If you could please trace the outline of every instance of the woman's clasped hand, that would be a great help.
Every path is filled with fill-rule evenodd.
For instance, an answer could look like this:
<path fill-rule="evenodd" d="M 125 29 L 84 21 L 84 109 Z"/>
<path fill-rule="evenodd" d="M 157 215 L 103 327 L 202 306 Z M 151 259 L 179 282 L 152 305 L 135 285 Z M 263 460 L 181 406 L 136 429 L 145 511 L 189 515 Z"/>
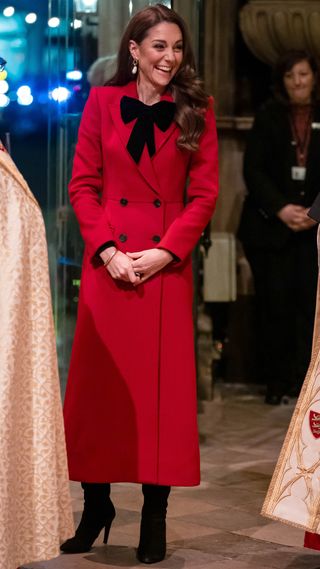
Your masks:
<path fill-rule="evenodd" d="M 310 208 L 307 208 L 300 205 L 292 204 L 288 204 L 282 208 L 278 211 L 277 215 L 281 220 L 284 223 L 292 230 L 296 232 L 305 230 L 310 228 L 317 224 L 307 215 Z"/>
<path fill-rule="evenodd" d="M 100 256 L 103 262 L 106 263 L 106 269 L 114 280 L 120 280 L 131 283 L 136 286 L 144 282 L 156 273 L 161 270 L 173 260 L 173 257 L 169 251 L 162 249 L 156 248 L 135 252 L 130 252 L 124 253 L 112 247 L 101 252 Z M 109 260 L 112 255 L 112 259 Z"/>

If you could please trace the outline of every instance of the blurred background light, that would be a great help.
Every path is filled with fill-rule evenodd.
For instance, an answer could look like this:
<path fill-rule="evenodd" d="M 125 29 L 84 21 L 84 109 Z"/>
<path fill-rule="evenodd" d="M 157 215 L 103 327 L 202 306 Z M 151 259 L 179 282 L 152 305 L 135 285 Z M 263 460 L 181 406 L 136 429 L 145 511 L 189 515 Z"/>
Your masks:
<path fill-rule="evenodd" d="M 31 93 L 31 88 L 27 85 L 22 85 L 17 89 L 17 93 L 18 97 L 22 98 L 24 97 L 28 97 Z"/>
<path fill-rule="evenodd" d="M 6 17 L 10 17 L 14 15 L 15 11 L 14 7 L 10 6 L 9 6 L 5 8 L 4 7 L 3 14 Z"/>
<path fill-rule="evenodd" d="M 65 102 L 70 98 L 71 94 L 72 94 L 70 90 L 65 87 L 61 86 L 59 86 L 52 90 L 50 94 L 53 100 L 59 103 L 61 103 Z"/>
<path fill-rule="evenodd" d="M 66 73 L 66 78 L 69 80 L 75 81 L 79 81 L 82 79 L 83 75 L 83 73 L 79 70 L 73 70 Z"/>
<path fill-rule="evenodd" d="M 52 28 L 55 28 L 59 26 L 60 24 L 60 19 L 57 17 L 53 17 L 48 20 L 48 26 Z"/>
<path fill-rule="evenodd" d="M 22 39 L 20 38 L 15 38 L 17 39 L 12 39 L 10 43 L 10 47 L 16 49 L 24 48 L 22 47 L 25 45 Z"/>
<path fill-rule="evenodd" d="M 97 12 L 97 0 L 75 0 L 75 5 L 77 13 L 78 12 L 89 13 L 93 13 Z"/>
<path fill-rule="evenodd" d="M 3 94 L 0 93 L 0 108 L 1 108 L 5 107 L 9 105 L 10 101 L 9 97 L 7 95 Z"/>
<path fill-rule="evenodd" d="M 28 106 L 32 104 L 33 100 L 33 97 L 30 93 L 28 96 L 18 97 L 17 101 L 19 105 L 26 106 Z"/>
<path fill-rule="evenodd" d="M 32 12 L 26 15 L 25 18 L 26 23 L 31 24 L 35 23 L 37 20 L 37 14 Z"/>
<path fill-rule="evenodd" d="M 72 24 L 74 29 L 78 29 L 82 27 L 82 21 L 79 19 L 74 19 Z"/>
<path fill-rule="evenodd" d="M 19 87 L 17 91 L 17 95 L 18 97 L 17 101 L 19 105 L 27 106 L 31 104 L 33 101 L 33 97 L 31 93 L 31 89 L 28 85 L 24 85 L 20 87 Z"/>
<path fill-rule="evenodd" d="M 4 80 L 0 80 L 0 94 L 4 94 L 8 92 L 9 88 L 9 86 L 8 82 Z"/>
<path fill-rule="evenodd" d="M 32 104 L 33 100 L 33 97 L 30 93 L 29 95 L 25 95 L 22 97 L 18 97 L 17 101 L 19 105 L 26 106 L 28 106 Z"/>

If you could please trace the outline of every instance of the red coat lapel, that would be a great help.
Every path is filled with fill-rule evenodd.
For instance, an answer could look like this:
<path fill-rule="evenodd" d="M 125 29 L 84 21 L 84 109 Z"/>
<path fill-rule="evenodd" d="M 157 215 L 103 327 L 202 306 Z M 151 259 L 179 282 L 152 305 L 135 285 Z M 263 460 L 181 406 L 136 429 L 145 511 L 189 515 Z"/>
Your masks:
<path fill-rule="evenodd" d="M 177 124 L 173 121 L 168 129 L 165 132 L 161 131 L 155 124 L 155 139 L 156 151 L 155 155 L 157 155 L 165 144 L 170 138 L 177 128 Z M 173 98 L 171 94 L 170 93 L 166 93 L 161 97 L 161 101 L 168 100 L 166 101 L 173 102 Z"/>
<path fill-rule="evenodd" d="M 116 102 L 109 105 L 111 115 L 112 119 L 121 141 L 128 155 L 128 157 L 137 168 L 140 173 L 156 193 L 160 193 L 160 188 L 154 169 L 153 165 L 146 146 L 143 151 L 141 158 L 138 164 L 135 163 L 126 148 L 129 139 L 134 125 L 134 120 L 131 123 L 125 124 L 122 119 L 120 109 L 120 100 L 124 95 L 137 98 L 136 82 L 132 82 L 127 85 L 119 89 L 119 98 Z M 155 133 L 156 155 L 160 151 L 176 129 L 177 125 L 174 121 L 170 126 L 167 131 L 163 132 L 155 126 Z M 167 100 L 172 101 L 172 95 L 166 94 L 161 97 L 161 100 Z"/>

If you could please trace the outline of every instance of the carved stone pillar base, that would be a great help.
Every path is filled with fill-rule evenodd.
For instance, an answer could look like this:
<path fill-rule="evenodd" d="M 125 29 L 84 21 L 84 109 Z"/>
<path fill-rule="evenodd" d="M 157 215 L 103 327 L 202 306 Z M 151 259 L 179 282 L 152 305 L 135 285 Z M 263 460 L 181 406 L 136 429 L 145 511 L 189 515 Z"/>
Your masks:
<path fill-rule="evenodd" d="M 290 49 L 306 49 L 316 57 L 320 59 L 320 0 L 314 0 L 250 0 L 248 4 L 243 7 L 240 13 L 240 26 L 245 42 L 254 55 L 266 63 L 273 65 L 281 54 Z"/>

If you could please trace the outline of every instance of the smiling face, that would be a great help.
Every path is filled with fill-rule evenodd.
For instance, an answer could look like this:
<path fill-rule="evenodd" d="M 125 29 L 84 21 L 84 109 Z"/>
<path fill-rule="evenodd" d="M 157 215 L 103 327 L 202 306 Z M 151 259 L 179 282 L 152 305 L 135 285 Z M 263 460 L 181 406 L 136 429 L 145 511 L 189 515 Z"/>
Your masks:
<path fill-rule="evenodd" d="M 129 43 L 129 48 L 132 58 L 138 60 L 138 80 L 140 85 L 152 87 L 162 93 L 177 72 L 182 62 L 183 56 L 183 39 L 181 30 L 175 23 L 163 22 L 150 28 L 147 35 L 139 45 L 131 39 Z"/>
<path fill-rule="evenodd" d="M 298 62 L 288 71 L 284 74 L 283 81 L 284 85 L 291 103 L 304 105 L 311 102 L 312 92 L 315 82 L 315 77 L 308 61 L 306 59 Z"/>

